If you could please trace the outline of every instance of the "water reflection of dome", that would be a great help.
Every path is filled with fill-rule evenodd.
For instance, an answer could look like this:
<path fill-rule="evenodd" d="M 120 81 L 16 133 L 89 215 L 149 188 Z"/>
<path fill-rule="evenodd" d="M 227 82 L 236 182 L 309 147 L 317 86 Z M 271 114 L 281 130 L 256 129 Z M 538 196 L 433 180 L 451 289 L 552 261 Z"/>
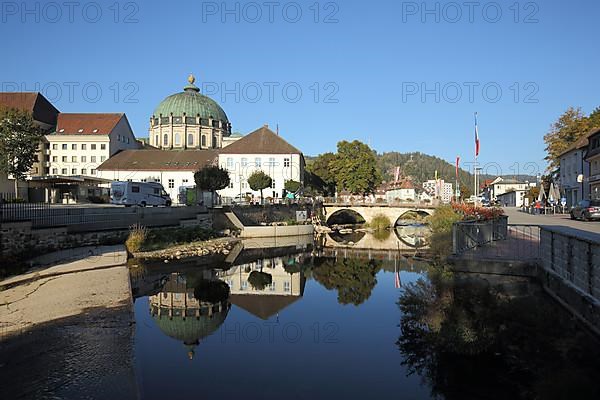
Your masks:
<path fill-rule="evenodd" d="M 194 288 L 188 288 L 185 277 L 173 272 L 160 293 L 149 297 L 151 315 L 161 331 L 168 336 L 185 344 L 188 348 L 188 354 L 191 360 L 194 354 L 194 349 L 202 339 L 211 335 L 222 325 L 226 318 L 230 307 L 228 300 L 212 303 L 197 300 L 194 296 Z"/>

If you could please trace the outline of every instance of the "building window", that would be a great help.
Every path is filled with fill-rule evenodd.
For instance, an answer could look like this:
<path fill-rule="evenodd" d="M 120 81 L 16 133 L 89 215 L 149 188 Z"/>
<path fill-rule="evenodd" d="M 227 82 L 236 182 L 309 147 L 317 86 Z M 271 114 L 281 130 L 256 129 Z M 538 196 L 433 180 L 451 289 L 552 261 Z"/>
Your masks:
<path fill-rule="evenodd" d="M 58 148 L 58 144 L 52 144 L 52 148 L 53 150 L 57 150 Z"/>
<path fill-rule="evenodd" d="M 67 150 L 68 149 L 67 144 L 62 144 L 62 150 Z"/>
<path fill-rule="evenodd" d="M 77 162 L 77 156 L 72 156 L 72 162 Z"/>
<path fill-rule="evenodd" d="M 72 144 L 71 147 L 72 150 L 77 150 L 77 144 Z"/>
<path fill-rule="evenodd" d="M 91 175 L 96 175 L 96 169 L 91 169 Z"/>
<path fill-rule="evenodd" d="M 192 134 L 188 134 L 188 146 L 193 146 L 194 142 L 194 135 Z"/>
<path fill-rule="evenodd" d="M 101 144 L 100 146 L 101 150 L 106 150 L 106 144 Z"/>
<path fill-rule="evenodd" d="M 284 158 L 284 165 L 282 166 L 286 167 L 290 167 L 290 159 L 288 158 Z"/>
<path fill-rule="evenodd" d="M 163 137 L 163 146 L 168 146 L 168 134 L 164 134 Z"/>
<path fill-rule="evenodd" d="M 272 179 L 272 181 L 271 188 L 275 189 L 276 187 L 276 183 L 274 179 Z"/>
<path fill-rule="evenodd" d="M 52 172 L 54 175 L 58 175 L 58 170 L 57 168 L 53 168 L 52 171 Z"/>
<path fill-rule="evenodd" d="M 285 281 L 284 284 L 284 291 L 286 292 L 290 292 L 290 283 L 289 281 Z"/>
<path fill-rule="evenodd" d="M 72 175 L 76 175 L 77 174 L 77 170 L 76 168 L 72 168 L 71 173 Z"/>
<path fill-rule="evenodd" d="M 174 179 L 169 179 L 168 182 L 168 187 L 169 189 L 173 189 L 175 186 Z"/>
<path fill-rule="evenodd" d="M 241 182 L 241 187 L 242 189 L 246 189 L 246 182 Z"/>
<path fill-rule="evenodd" d="M 87 170 L 84 168 L 81 169 L 81 174 L 83 175 L 87 174 Z"/>
<path fill-rule="evenodd" d="M 53 162 L 58 162 L 58 156 L 53 156 L 52 159 Z"/>
<path fill-rule="evenodd" d="M 67 156 L 62 156 L 62 162 L 67 162 Z"/>
<path fill-rule="evenodd" d="M 233 158 L 229 157 L 227 159 L 227 169 L 233 169 Z"/>
<path fill-rule="evenodd" d="M 275 158 L 271 157 L 269 159 L 269 166 L 274 166 L 276 165 Z"/>
<path fill-rule="evenodd" d="M 255 166 L 259 168 L 260 168 L 262 164 L 261 159 L 262 158 L 257 158 L 259 157 L 255 158 Z"/>
<path fill-rule="evenodd" d="M 155 139 L 154 144 L 155 146 L 159 146 L 159 135 L 155 135 Z"/>
<path fill-rule="evenodd" d="M 81 156 L 81 162 L 86 162 L 87 159 L 86 156 Z"/>
<path fill-rule="evenodd" d="M 63 175 L 67 175 L 67 168 L 62 168 L 61 170 L 61 174 Z"/>
<path fill-rule="evenodd" d="M 95 144 L 91 144 L 91 150 L 96 150 L 97 145 Z"/>
<path fill-rule="evenodd" d="M 106 160 L 106 156 L 101 156 L 100 159 L 101 162 L 104 162 Z"/>
<path fill-rule="evenodd" d="M 180 146 L 181 144 L 181 138 L 179 133 L 176 133 L 174 136 L 174 143 L 176 146 Z"/>
<path fill-rule="evenodd" d="M 242 158 L 241 161 L 241 165 L 242 167 L 246 167 L 248 162 L 247 158 Z"/>
<path fill-rule="evenodd" d="M 231 189 L 235 188 L 234 187 L 234 183 L 231 181 L 230 180 L 229 187 Z"/>
<path fill-rule="evenodd" d="M 91 162 L 94 163 L 96 162 L 96 156 L 91 156 Z"/>
<path fill-rule="evenodd" d="M 87 145 L 85 144 L 81 144 L 81 150 L 86 150 L 87 149 Z"/>
<path fill-rule="evenodd" d="M 201 147 L 206 147 L 206 136 L 204 135 L 202 135 L 201 140 Z"/>

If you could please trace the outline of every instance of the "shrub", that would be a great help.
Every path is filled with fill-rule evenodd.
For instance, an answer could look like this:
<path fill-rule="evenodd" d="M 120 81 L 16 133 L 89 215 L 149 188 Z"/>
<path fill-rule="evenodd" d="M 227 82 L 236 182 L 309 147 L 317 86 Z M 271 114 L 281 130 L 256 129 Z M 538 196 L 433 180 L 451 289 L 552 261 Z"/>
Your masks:
<path fill-rule="evenodd" d="M 369 226 L 370 227 L 377 231 L 379 230 L 383 230 L 387 229 L 391 226 L 391 222 L 388 217 L 382 214 L 378 214 L 373 217 L 373 218 Z"/>
<path fill-rule="evenodd" d="M 194 288 L 194 296 L 197 300 L 206 302 L 211 303 L 216 303 L 224 301 L 229 298 L 230 290 L 229 286 L 224 282 L 219 280 L 215 281 L 211 280 L 201 279 Z"/>
<path fill-rule="evenodd" d="M 428 221 L 434 234 L 439 233 L 448 233 L 452 231 L 452 225 L 456 222 L 462 220 L 462 215 L 455 211 L 453 207 L 449 205 L 443 205 L 436 208 L 434 214 L 428 217 Z M 433 237 L 432 240 L 433 243 Z"/>
<path fill-rule="evenodd" d="M 147 238 L 148 234 L 147 228 L 139 224 L 135 224 L 130 227 L 130 232 L 128 237 L 125 243 L 127 250 L 131 253 L 139 252 L 142 248 Z"/>

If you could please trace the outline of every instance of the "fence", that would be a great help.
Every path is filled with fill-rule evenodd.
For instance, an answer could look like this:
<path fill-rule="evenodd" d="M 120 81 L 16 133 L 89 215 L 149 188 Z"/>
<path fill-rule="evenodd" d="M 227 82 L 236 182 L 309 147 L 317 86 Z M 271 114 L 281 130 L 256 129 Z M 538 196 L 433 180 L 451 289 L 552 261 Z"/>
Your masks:
<path fill-rule="evenodd" d="M 488 221 L 484 223 L 471 223 L 459 222 L 453 226 L 453 249 L 455 255 L 459 255 L 463 258 L 480 259 L 499 259 L 532 261 L 540 258 L 540 227 L 532 225 L 506 224 L 508 220 L 504 218 L 494 223 Z"/>
<path fill-rule="evenodd" d="M 181 220 L 194 219 L 199 214 L 207 213 L 207 208 L 200 206 L 145 208 L 135 207 L 127 208 L 102 205 L 83 207 L 72 206 L 52 205 L 45 203 L 37 203 L 13 202 L 7 201 L 5 197 L 1 197 L 0 210 L 0 223 L 17 222 L 30 222 L 33 229 L 60 227 L 67 227 L 69 232 L 83 232 L 114 229 L 125 229 L 136 223 L 151 227 L 156 226 L 162 226 L 179 225 Z"/>

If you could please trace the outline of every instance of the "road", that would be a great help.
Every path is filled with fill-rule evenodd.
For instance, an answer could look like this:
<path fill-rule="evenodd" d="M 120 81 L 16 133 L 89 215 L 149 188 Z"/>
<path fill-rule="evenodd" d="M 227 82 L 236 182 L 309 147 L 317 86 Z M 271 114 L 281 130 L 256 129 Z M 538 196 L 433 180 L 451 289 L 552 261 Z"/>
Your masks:
<path fill-rule="evenodd" d="M 564 226 L 589 232 L 600 234 L 600 221 L 593 221 L 587 222 L 585 221 L 571 220 L 569 214 L 541 215 L 533 215 L 521 212 L 518 208 L 504 208 L 505 213 L 509 218 L 509 224 L 545 225 L 552 226 Z"/>

